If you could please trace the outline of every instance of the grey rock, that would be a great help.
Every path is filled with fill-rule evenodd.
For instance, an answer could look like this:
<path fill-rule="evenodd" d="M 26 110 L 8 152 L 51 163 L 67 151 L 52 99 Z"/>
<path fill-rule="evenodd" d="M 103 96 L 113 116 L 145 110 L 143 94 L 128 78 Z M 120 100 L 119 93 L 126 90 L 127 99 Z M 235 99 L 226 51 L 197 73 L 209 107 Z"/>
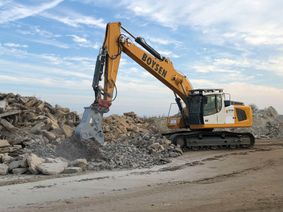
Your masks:
<path fill-rule="evenodd" d="M 0 164 L 0 175 L 6 175 L 8 172 L 8 166 L 5 164 Z"/>
<path fill-rule="evenodd" d="M 42 130 L 41 133 L 50 141 L 55 140 L 56 139 L 56 135 L 55 134 L 51 132 L 46 130 Z"/>
<path fill-rule="evenodd" d="M 70 174 L 82 172 L 82 168 L 78 167 L 69 167 L 65 168 L 65 169 L 63 173 L 66 174 Z"/>
<path fill-rule="evenodd" d="M 16 159 L 8 155 L 8 153 L 6 153 L 1 155 L 3 156 L 1 157 L 2 159 L 2 163 L 8 164 L 14 160 Z"/>
<path fill-rule="evenodd" d="M 5 147 L 6 147 L 10 146 L 10 142 L 9 144 L 8 140 L 4 139 L 5 140 L 1 139 L 0 140 L 0 148 Z"/>
<path fill-rule="evenodd" d="M 64 124 L 62 127 L 62 129 L 64 133 L 66 136 L 67 137 L 71 137 L 73 133 L 74 129 L 73 128 L 69 126 Z"/>
<path fill-rule="evenodd" d="M 45 126 L 44 122 L 40 122 L 36 124 L 36 125 L 32 127 L 30 131 L 31 131 L 31 133 L 37 134 L 41 133 L 42 128 Z"/>
<path fill-rule="evenodd" d="M 178 146 L 176 146 L 174 150 L 181 155 L 183 154 L 183 153 L 182 149 Z"/>
<path fill-rule="evenodd" d="M 180 155 L 176 152 L 169 152 L 169 157 L 178 157 Z"/>
<path fill-rule="evenodd" d="M 154 152 L 160 152 L 164 150 L 164 148 L 161 144 L 157 143 L 154 143 L 148 147 Z"/>
<path fill-rule="evenodd" d="M 66 167 L 67 169 L 68 163 L 64 161 L 59 162 L 59 161 L 55 163 L 42 163 L 37 166 L 37 170 L 39 170 L 42 174 L 49 175 L 56 175 L 62 173 L 65 169 Z"/>
<path fill-rule="evenodd" d="M 20 160 L 12 161 L 9 165 L 9 170 L 12 170 L 16 168 L 26 168 L 27 166 L 27 164 L 26 159 L 22 159 L 24 160 Z"/>
<path fill-rule="evenodd" d="M 85 169 L 87 167 L 88 163 L 86 159 L 77 159 L 73 161 L 69 164 L 70 166 L 79 167 L 83 169 Z"/>
<path fill-rule="evenodd" d="M 28 170 L 27 168 L 16 168 L 12 170 L 12 173 L 18 175 L 26 173 Z"/>
<path fill-rule="evenodd" d="M 0 100 L 0 113 L 4 112 L 5 111 L 8 104 L 7 103 L 6 99 L 2 99 L 4 100 Z"/>
<path fill-rule="evenodd" d="M 9 131 L 14 131 L 16 129 L 14 125 L 7 121 L 8 120 L 2 119 L 0 117 L 0 124 Z"/>
<path fill-rule="evenodd" d="M 32 153 L 29 155 L 28 155 L 26 160 L 27 162 L 29 171 L 33 174 L 38 174 L 37 166 L 44 162 L 44 159 L 43 159 Z"/>

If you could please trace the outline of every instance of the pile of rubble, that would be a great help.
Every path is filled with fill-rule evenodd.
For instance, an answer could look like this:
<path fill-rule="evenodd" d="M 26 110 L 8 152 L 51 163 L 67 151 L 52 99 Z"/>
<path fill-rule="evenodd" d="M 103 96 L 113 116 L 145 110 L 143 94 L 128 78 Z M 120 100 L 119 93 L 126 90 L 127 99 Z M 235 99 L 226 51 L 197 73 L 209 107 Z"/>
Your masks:
<path fill-rule="evenodd" d="M 34 144 L 44 146 L 59 143 L 67 137 L 70 137 L 73 133 L 73 129 L 79 122 L 79 117 L 75 112 L 70 112 L 68 108 L 63 108 L 57 105 L 54 107 L 49 104 L 34 97 L 22 97 L 22 96 L 9 93 L 10 94 L 0 94 L 0 153 L 8 153 L 12 156 L 16 156 L 22 153 L 26 153 L 27 149 L 32 149 Z"/>
<path fill-rule="evenodd" d="M 138 133 L 131 137 L 124 137 L 124 139 L 119 139 L 119 142 L 115 141 L 107 142 L 101 146 L 91 140 L 80 141 L 73 137 L 57 146 L 55 154 L 71 161 L 83 157 L 87 159 L 88 163 L 88 170 L 103 170 L 108 169 L 108 170 L 120 168 L 124 169 L 133 168 L 147 168 L 155 165 L 159 165 L 171 162 L 170 158 L 178 157 L 183 154 L 182 149 L 179 147 L 174 145 L 166 138 L 160 135 L 148 133 Z"/>
<path fill-rule="evenodd" d="M 259 110 L 258 110 L 256 106 L 253 106 L 253 116 L 254 114 L 253 121 L 253 125 L 251 129 L 250 128 L 250 132 L 254 134 L 256 138 L 282 138 L 283 136 L 283 119 L 282 115 L 279 115 L 275 109 L 271 106 L 265 109 Z"/>
<path fill-rule="evenodd" d="M 58 157 L 56 158 L 47 158 L 43 159 L 32 153 L 28 154 L 21 155 L 17 157 L 10 157 L 7 153 L 0 155 L 0 175 L 5 175 L 9 173 L 18 174 L 26 174 L 24 173 L 34 174 L 57 175 L 55 174 L 65 173 L 67 174 L 80 172 L 86 169 L 88 162 L 84 159 L 79 159 L 69 162 L 63 158 Z"/>
<path fill-rule="evenodd" d="M 91 140 L 80 141 L 73 137 L 57 146 L 56 150 L 56 154 L 70 160 L 85 157 L 90 162 L 88 168 L 94 170 L 122 168 L 140 168 L 149 167 L 170 162 L 170 158 L 177 157 L 183 154 L 181 148 L 170 143 L 172 142 L 157 132 L 157 126 L 143 118 L 138 117 L 135 113 L 130 112 L 128 113 L 124 113 L 122 116 L 114 115 L 104 118 L 103 123 L 103 127 L 105 138 L 105 144 L 101 146 Z"/>
<path fill-rule="evenodd" d="M 182 155 L 182 150 L 160 134 L 160 130 L 164 129 L 164 119 L 160 118 L 152 119 L 139 118 L 134 112 L 125 113 L 121 116 L 113 115 L 104 118 L 103 123 L 103 129 L 105 137 L 105 145 L 100 145 L 92 140 L 78 141 L 73 134 L 74 128 L 79 124 L 79 116 L 67 108 L 63 108 L 57 105 L 53 106 L 34 97 L 25 97 L 18 95 L 0 93 L 0 175 L 9 173 L 20 174 L 24 173 L 37 174 L 47 174 L 74 173 L 86 170 L 98 170 L 122 168 L 141 168 L 170 162 L 170 158 L 177 157 Z M 254 117 L 254 122 L 253 127 L 248 130 L 254 134 L 256 138 L 266 138 L 283 137 L 283 119 L 272 106 L 263 110 L 259 110 L 253 105 Z"/>
<path fill-rule="evenodd" d="M 11 94 L 0 94 L 0 169 L 0 173 L 31 173 L 56 174 L 64 172 L 79 171 L 86 169 L 91 169 L 95 170 L 121 168 L 135 168 L 148 167 L 158 164 L 168 163 L 170 157 L 176 157 L 182 154 L 182 150 L 171 144 L 171 142 L 157 133 L 158 129 L 152 124 L 144 119 L 138 117 L 133 112 L 127 113 L 121 116 L 114 115 L 104 118 L 103 128 L 105 135 L 105 145 L 98 147 L 96 143 L 92 141 L 78 141 L 73 135 L 74 128 L 79 122 L 79 118 L 77 114 L 59 106 L 54 107 L 48 103 L 40 100 L 34 97 L 24 97 L 19 95 L 15 95 Z M 74 166 L 76 160 L 87 161 L 83 168 Z M 35 158 L 40 162 L 34 167 L 29 164 L 30 158 Z"/>

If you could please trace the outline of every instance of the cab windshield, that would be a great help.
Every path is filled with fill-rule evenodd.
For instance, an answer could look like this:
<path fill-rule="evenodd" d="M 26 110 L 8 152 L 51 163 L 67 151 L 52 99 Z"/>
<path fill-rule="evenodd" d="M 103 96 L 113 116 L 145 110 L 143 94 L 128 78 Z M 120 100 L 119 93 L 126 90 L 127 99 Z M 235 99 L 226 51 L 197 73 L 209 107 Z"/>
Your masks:
<path fill-rule="evenodd" d="M 218 95 L 207 95 L 205 96 L 205 100 L 203 104 L 203 115 L 205 116 L 212 115 L 219 112 L 222 108 L 222 98 L 221 94 L 216 94 Z"/>

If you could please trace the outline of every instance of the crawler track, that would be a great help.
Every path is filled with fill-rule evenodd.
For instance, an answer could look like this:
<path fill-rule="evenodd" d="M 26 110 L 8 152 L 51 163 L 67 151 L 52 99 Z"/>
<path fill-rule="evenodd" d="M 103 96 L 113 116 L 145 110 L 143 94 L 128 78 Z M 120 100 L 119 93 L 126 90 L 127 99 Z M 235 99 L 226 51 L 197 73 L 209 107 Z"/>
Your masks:
<path fill-rule="evenodd" d="M 172 141 L 175 145 L 179 145 L 183 148 L 187 148 L 192 150 L 211 149 L 231 149 L 246 148 L 250 148 L 254 146 L 255 140 L 254 136 L 250 133 L 238 133 L 226 131 L 182 131 L 178 132 L 163 134 Z"/>

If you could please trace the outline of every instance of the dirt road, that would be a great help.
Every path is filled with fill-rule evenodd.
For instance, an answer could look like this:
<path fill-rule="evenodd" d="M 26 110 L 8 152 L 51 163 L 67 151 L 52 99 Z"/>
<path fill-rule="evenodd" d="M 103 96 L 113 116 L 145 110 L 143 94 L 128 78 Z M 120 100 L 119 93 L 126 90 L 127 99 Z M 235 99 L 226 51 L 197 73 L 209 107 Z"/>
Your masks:
<path fill-rule="evenodd" d="M 147 169 L 116 171 L 92 172 L 77 176 L 42 180 L 40 181 L 21 184 L 0 186 L 0 211 L 283 211 L 283 140 L 276 141 L 258 141 L 254 149 L 246 150 L 216 151 L 188 152 L 181 157 L 175 159 L 172 163 Z"/>

